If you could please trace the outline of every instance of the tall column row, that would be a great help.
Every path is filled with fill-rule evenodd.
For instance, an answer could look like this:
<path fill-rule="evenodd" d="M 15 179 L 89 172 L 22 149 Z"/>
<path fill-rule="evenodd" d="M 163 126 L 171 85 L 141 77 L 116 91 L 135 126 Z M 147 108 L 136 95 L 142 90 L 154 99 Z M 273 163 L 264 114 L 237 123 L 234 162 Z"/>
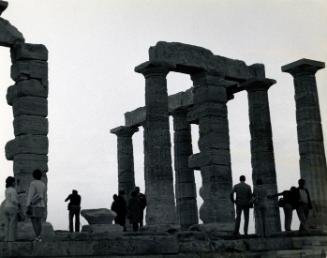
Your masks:
<path fill-rule="evenodd" d="M 12 106 L 14 118 L 13 124 L 14 128 L 15 139 L 8 142 L 5 147 L 6 157 L 9 160 L 13 160 L 13 167 L 14 173 L 17 183 L 17 189 L 19 197 L 19 201 L 23 208 L 26 206 L 26 201 L 29 185 L 32 179 L 32 174 L 34 170 L 38 169 L 44 172 L 43 181 L 47 182 L 46 172 L 48 171 L 48 136 L 48 122 L 47 118 L 48 112 L 48 104 L 47 100 L 48 94 L 48 51 L 44 45 L 23 43 L 14 45 L 11 49 L 11 57 L 12 61 L 11 74 L 11 78 L 15 81 L 14 85 L 9 87 L 7 93 L 7 103 Z"/>
<path fill-rule="evenodd" d="M 325 63 L 307 59 L 302 59 L 282 67 L 282 71 L 289 73 L 293 76 L 294 80 L 296 108 L 297 131 L 300 157 L 300 169 L 301 177 L 306 180 L 306 186 L 310 192 L 313 205 L 313 212 L 310 213 L 310 225 L 320 228 L 322 225 L 327 226 L 326 216 L 327 210 L 327 171 L 323 137 L 320 112 L 319 103 L 315 73 L 320 69 L 325 67 Z"/>

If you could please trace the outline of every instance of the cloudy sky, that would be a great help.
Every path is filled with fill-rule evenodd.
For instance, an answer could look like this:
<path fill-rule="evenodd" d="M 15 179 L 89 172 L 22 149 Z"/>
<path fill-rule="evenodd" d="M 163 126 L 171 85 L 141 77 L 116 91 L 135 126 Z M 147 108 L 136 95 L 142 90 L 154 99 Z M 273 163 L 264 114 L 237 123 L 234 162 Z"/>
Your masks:
<path fill-rule="evenodd" d="M 83 208 L 109 207 L 117 186 L 116 136 L 109 133 L 110 129 L 124 124 L 123 113 L 144 105 L 144 78 L 133 71 L 135 66 L 148 60 L 148 48 L 158 41 L 181 42 L 206 47 L 216 54 L 243 60 L 248 64 L 265 63 L 267 77 L 278 81 L 269 91 L 269 95 L 279 190 L 283 190 L 295 184 L 299 176 L 299 172 L 295 114 L 294 89 L 291 75 L 281 72 L 281 66 L 304 57 L 326 62 L 327 58 L 327 2 L 323 0 L 248 0 L 103 0 L 16 0 L 9 3 L 9 7 L 2 16 L 16 26 L 24 35 L 28 43 L 43 43 L 49 48 L 49 76 L 50 84 L 49 103 L 50 141 L 48 178 L 49 212 L 48 220 L 58 229 L 67 229 L 67 214 L 64 200 L 74 187 L 81 192 Z M 228 104 L 229 112 L 233 178 L 236 183 L 241 174 L 251 175 L 247 98 L 245 93 L 239 93 Z M 5 159 L 4 148 L 6 142 L 13 138 L 12 117 L 12 108 L 5 103 L 6 88 L 14 83 L 10 78 L 10 58 L 8 49 L 0 48 L 0 55 L 0 154 L 0 182 L 12 173 L 12 162 Z M 317 73 L 317 80 L 326 146 L 327 104 L 327 69 Z M 143 154 L 142 131 L 133 136 L 134 143 L 136 183 L 143 189 Z M 170 94 L 189 89 L 191 81 L 187 75 L 171 73 L 168 77 L 168 90 Z M 197 128 L 193 126 L 194 152 L 197 152 Z M 0 183 L 0 198 L 4 198 L 4 183 Z M 199 172 L 195 172 L 198 188 L 201 183 Z"/>

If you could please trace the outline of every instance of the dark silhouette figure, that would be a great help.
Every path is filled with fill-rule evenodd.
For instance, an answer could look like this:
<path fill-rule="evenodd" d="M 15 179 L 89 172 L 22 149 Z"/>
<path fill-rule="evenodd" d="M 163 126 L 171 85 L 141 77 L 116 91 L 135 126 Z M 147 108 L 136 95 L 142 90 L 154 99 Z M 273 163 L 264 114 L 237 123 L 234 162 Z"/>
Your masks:
<path fill-rule="evenodd" d="M 307 188 L 305 188 L 305 180 L 303 179 L 299 179 L 298 182 L 298 189 L 297 187 L 299 199 L 297 208 L 296 209 L 300 222 L 301 222 L 299 230 L 308 232 L 309 228 L 308 224 L 307 223 L 308 218 L 310 209 L 312 209 L 312 204 L 309 192 Z"/>
<path fill-rule="evenodd" d="M 115 224 L 118 224 L 123 226 L 125 232 L 126 230 L 126 223 L 127 207 L 126 202 L 124 196 L 125 192 L 121 190 L 118 195 L 114 194 L 113 196 L 113 200 L 114 200 L 111 206 L 111 210 L 113 210 L 117 215 L 115 218 Z"/>
<path fill-rule="evenodd" d="M 133 190 L 135 191 L 132 191 L 131 196 L 128 202 L 127 211 L 127 216 L 130 222 L 130 224 L 132 224 L 133 231 L 135 232 L 139 230 L 139 224 L 141 216 L 141 210 L 137 191 Z"/>
<path fill-rule="evenodd" d="M 134 191 L 136 192 L 138 201 L 139 203 L 140 209 L 140 213 L 139 226 L 142 227 L 143 227 L 144 224 L 143 223 L 144 211 L 147 205 L 147 202 L 146 197 L 142 192 L 141 194 L 140 189 L 139 187 L 135 187 Z"/>
<path fill-rule="evenodd" d="M 75 216 L 75 232 L 79 232 L 80 230 L 80 220 L 81 200 L 81 196 L 79 195 L 77 190 L 72 190 L 72 194 L 69 195 L 65 200 L 65 202 L 69 201 L 68 205 L 69 215 L 69 230 L 70 232 L 74 232 L 73 227 L 73 220 Z"/>
<path fill-rule="evenodd" d="M 243 175 L 241 176 L 240 177 L 240 183 L 235 185 L 231 194 L 230 195 L 231 201 L 236 204 L 236 219 L 235 226 L 234 235 L 239 235 L 239 230 L 242 211 L 244 214 L 244 235 L 247 235 L 248 230 L 249 216 L 249 211 L 251 204 L 252 192 L 251 187 L 247 184 L 245 183 L 246 179 L 244 175 Z M 236 200 L 234 200 L 234 192 L 236 195 Z"/>
<path fill-rule="evenodd" d="M 254 207 L 255 217 L 257 220 L 256 226 L 257 224 L 258 228 L 256 228 L 256 232 L 259 236 L 264 237 L 266 236 L 266 220 L 267 200 L 267 192 L 265 188 L 261 179 L 257 179 L 256 184 L 256 185 L 253 192 L 254 200 Z"/>
<path fill-rule="evenodd" d="M 291 226 L 293 214 L 293 210 L 298 208 L 298 204 L 299 196 L 297 188 L 293 186 L 290 189 L 274 195 L 269 195 L 268 198 L 273 198 L 278 196 L 282 196 L 282 201 L 280 198 L 279 202 L 279 206 L 283 208 L 285 217 L 284 228 L 285 226 L 285 231 L 291 231 Z"/>
<path fill-rule="evenodd" d="M 6 178 L 5 200 L 3 204 L 5 223 L 4 234 L 5 232 L 5 241 L 15 241 L 16 239 L 17 219 L 17 215 L 19 207 L 18 196 L 15 187 L 15 178 L 10 176 Z"/>

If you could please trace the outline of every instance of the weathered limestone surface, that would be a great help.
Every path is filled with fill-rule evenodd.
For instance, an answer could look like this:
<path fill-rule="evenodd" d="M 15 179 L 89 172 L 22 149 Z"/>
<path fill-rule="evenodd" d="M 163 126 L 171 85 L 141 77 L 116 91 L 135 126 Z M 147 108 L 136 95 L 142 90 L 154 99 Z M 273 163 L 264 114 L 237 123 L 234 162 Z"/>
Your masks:
<path fill-rule="evenodd" d="M 27 96 L 25 97 L 21 97 L 16 99 L 13 103 L 13 113 L 16 118 L 16 116 L 25 115 L 32 115 L 36 116 L 45 117 L 48 115 L 48 103 L 46 98 L 34 97 Z"/>
<path fill-rule="evenodd" d="M 123 227 L 117 224 L 92 224 L 90 225 L 84 225 L 82 228 L 82 232 L 87 232 L 93 234 L 113 233 L 117 236 L 117 233 L 122 233 L 119 235 L 122 235 L 123 231 Z"/>
<path fill-rule="evenodd" d="M 118 168 L 118 189 L 119 191 L 123 190 L 128 197 L 135 187 L 134 166 L 133 146 L 132 137 L 134 133 L 138 131 L 138 127 L 131 127 L 121 126 L 111 130 L 111 134 L 112 133 L 117 135 L 117 146 Z"/>
<path fill-rule="evenodd" d="M 146 119 L 144 125 L 144 149 L 145 159 L 144 163 L 145 171 L 145 192 L 148 202 L 146 216 L 146 223 L 149 225 L 164 224 L 176 224 L 176 218 L 173 187 L 173 177 L 171 163 L 171 148 L 169 126 L 168 99 L 166 76 L 169 71 L 170 67 L 163 63 L 155 63 L 147 62 L 135 68 L 135 71 L 143 74 L 146 80 L 145 89 Z"/>
<path fill-rule="evenodd" d="M 46 61 L 36 60 L 17 60 L 12 64 L 11 71 L 11 78 L 16 81 L 24 80 L 29 79 L 37 79 L 41 80 L 42 84 L 47 85 L 48 83 L 48 64 Z"/>
<path fill-rule="evenodd" d="M 232 228 L 234 225 L 234 210 L 232 202 L 230 202 L 229 196 L 232 190 L 232 180 L 230 160 L 229 141 L 229 133 L 227 115 L 227 96 L 226 89 L 230 84 L 223 80 L 219 77 L 205 73 L 199 73 L 192 76 L 194 87 L 194 107 L 188 118 L 191 122 L 199 124 L 199 134 L 200 132 L 199 145 L 200 153 L 194 155 L 189 158 L 189 166 L 193 168 L 201 170 L 202 180 L 202 186 L 200 190 L 200 194 L 204 201 L 200 209 L 200 217 L 204 223 L 220 223 Z M 211 95 L 212 92 L 216 93 Z"/>
<path fill-rule="evenodd" d="M 47 61 L 48 59 L 48 51 L 47 49 L 44 45 L 40 44 L 31 44 L 28 43 L 24 44 L 16 44 L 12 46 L 11 51 L 11 58 L 14 63 L 14 61 L 25 60 L 34 60 Z"/>
<path fill-rule="evenodd" d="M 311 214 L 310 221 L 312 225 L 319 228 L 327 225 L 325 217 L 327 213 L 327 171 L 323 137 L 318 95 L 315 74 L 317 71 L 325 67 L 325 63 L 307 59 L 301 59 L 297 61 L 282 67 L 282 71 L 290 73 L 294 79 L 296 110 L 297 128 L 300 159 L 300 167 L 301 177 L 306 180 L 306 187 L 309 189 L 314 208 Z"/>
<path fill-rule="evenodd" d="M 38 135 L 47 135 L 48 133 L 48 122 L 47 118 L 36 116 L 21 115 L 21 116 L 16 116 L 13 122 L 15 136 L 17 136 L 25 134 Z"/>
<path fill-rule="evenodd" d="M 24 42 L 24 38 L 22 34 L 12 25 L 6 20 L 0 17 L 0 46 L 9 47 L 10 47 L 17 43 L 21 43 Z"/>
<path fill-rule="evenodd" d="M 194 170 L 188 167 L 188 158 L 192 153 L 192 146 L 191 129 L 189 124 L 187 120 L 187 109 L 180 109 L 173 112 L 174 134 L 174 148 L 175 182 L 176 206 L 177 218 L 183 230 L 190 226 L 198 223 L 198 211 L 196 197 L 196 188 L 194 174 Z"/>
<path fill-rule="evenodd" d="M 38 169 L 42 171 L 43 172 L 47 172 L 48 170 L 48 157 L 47 155 L 29 154 L 16 154 L 14 157 L 14 163 L 13 167 L 15 176 L 16 175 L 21 174 L 29 174 L 31 175 L 34 170 Z"/>
<path fill-rule="evenodd" d="M 81 214 L 87 221 L 90 225 L 95 224 L 112 224 L 113 219 L 116 217 L 116 213 L 115 212 L 105 208 L 101 208 L 99 209 L 85 209 L 81 210 Z"/>
<path fill-rule="evenodd" d="M 263 180 L 263 185 L 269 195 L 275 194 L 278 192 L 277 187 L 277 181 L 275 167 L 270 114 L 268 95 L 267 91 L 271 85 L 275 84 L 276 80 L 266 79 L 252 79 L 241 85 L 248 93 L 248 99 L 251 141 L 251 153 L 252 175 L 254 190 L 256 187 L 257 178 Z M 269 235 L 281 231 L 281 227 L 278 203 L 277 199 L 272 199 L 267 201 L 267 206 L 265 218 L 265 233 L 261 222 L 263 220 L 258 212 L 254 211 L 256 224 L 255 225 L 257 235 Z"/>

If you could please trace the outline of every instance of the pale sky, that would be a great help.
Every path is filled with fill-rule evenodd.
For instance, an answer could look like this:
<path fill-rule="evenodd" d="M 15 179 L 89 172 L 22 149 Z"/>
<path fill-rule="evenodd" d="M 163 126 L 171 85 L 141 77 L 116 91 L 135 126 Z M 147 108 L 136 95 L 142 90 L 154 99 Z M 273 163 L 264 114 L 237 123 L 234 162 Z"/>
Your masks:
<path fill-rule="evenodd" d="M 134 66 L 148 60 L 148 48 L 159 41 L 180 42 L 201 46 L 211 50 L 215 54 L 242 60 L 248 64 L 265 63 L 266 76 L 278 81 L 269 91 L 269 96 L 279 191 L 296 184 L 299 174 L 293 79 L 290 75 L 281 72 L 281 66 L 302 58 L 307 58 L 327 62 L 327 2 L 323 0 L 247 0 L 110 0 L 17 0 L 9 2 L 9 7 L 2 15 L 23 33 L 27 43 L 44 43 L 49 50 L 49 115 L 50 131 L 48 136 L 50 144 L 48 177 L 49 213 L 48 220 L 57 229 L 67 229 L 68 223 L 65 199 L 72 189 L 78 189 L 82 197 L 83 209 L 91 208 L 110 207 L 112 196 L 117 190 L 117 169 L 116 136 L 109 133 L 110 129 L 124 124 L 124 113 L 144 105 L 144 78 L 134 72 Z M 250 143 L 247 96 L 242 91 L 228 105 L 233 177 L 236 184 L 241 174 L 245 174 L 251 184 Z M 0 133 L 0 199 L 4 198 L 4 179 L 12 173 L 12 162 L 5 159 L 4 148 L 6 142 L 14 138 L 12 123 L 12 108 L 6 104 L 6 89 L 14 83 L 10 78 L 10 58 L 8 49 L 1 47 L 0 52 Z M 133 136 L 136 182 L 144 191 L 143 174 L 143 135 L 141 131 Z M 327 69 L 317 72 L 318 91 L 326 146 L 327 104 Z M 188 75 L 170 73 L 167 78 L 169 95 L 187 89 L 193 84 Z M 197 144 L 197 127 L 192 125 L 194 153 L 198 151 Z M 199 174 L 196 170 L 197 188 L 201 183 Z"/>

